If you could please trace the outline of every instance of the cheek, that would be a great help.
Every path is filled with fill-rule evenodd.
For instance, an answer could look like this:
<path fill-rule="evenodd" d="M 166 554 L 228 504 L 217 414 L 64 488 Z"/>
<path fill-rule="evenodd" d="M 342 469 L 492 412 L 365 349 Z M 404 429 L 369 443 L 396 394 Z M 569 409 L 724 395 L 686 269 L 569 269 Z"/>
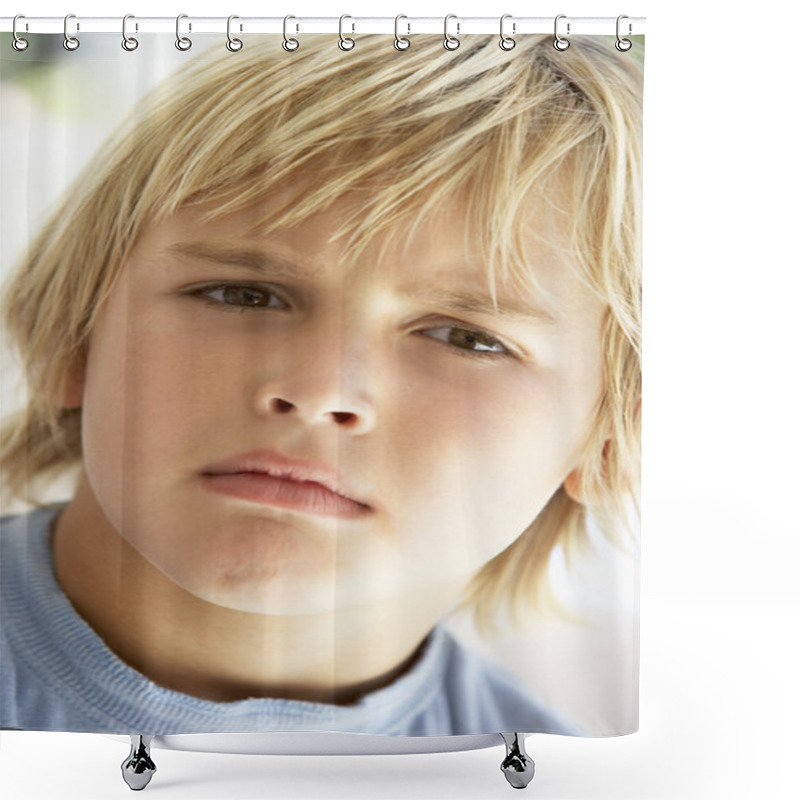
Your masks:
<path fill-rule="evenodd" d="M 498 370 L 462 386 L 454 379 L 443 381 L 432 390 L 406 395 L 391 447 L 392 459 L 387 467 L 395 477 L 392 505 L 408 518 L 405 528 L 449 547 L 450 557 L 459 557 L 473 565 L 485 562 L 511 544 L 532 522 L 566 476 L 575 447 L 574 419 L 564 413 L 560 387 L 554 376 L 514 369 Z"/>
<path fill-rule="evenodd" d="M 111 302 L 99 319 L 91 339 L 83 413 L 84 454 L 87 467 L 96 482 L 105 485 L 119 495 L 124 477 L 126 492 L 134 492 L 139 480 L 169 461 L 176 452 L 194 446 L 194 440 L 208 434 L 209 427 L 224 408 L 230 411 L 237 397 L 241 403 L 234 376 L 241 373 L 241 358 L 222 342 L 199 342 L 167 317 L 136 315 L 119 302 Z"/>
<path fill-rule="evenodd" d="M 527 466 L 542 462 L 544 453 L 550 453 L 560 442 L 559 430 L 563 422 L 558 419 L 559 393 L 553 379 L 532 371 L 510 369 L 491 372 L 469 380 L 445 379 L 407 399 L 405 419 L 400 427 L 406 431 L 405 439 L 428 452 L 438 454 L 438 459 L 449 463 L 453 471 L 464 465 L 485 466 L 479 471 L 486 479 L 518 472 Z M 564 427 L 569 428 L 569 421 L 563 420 Z"/>

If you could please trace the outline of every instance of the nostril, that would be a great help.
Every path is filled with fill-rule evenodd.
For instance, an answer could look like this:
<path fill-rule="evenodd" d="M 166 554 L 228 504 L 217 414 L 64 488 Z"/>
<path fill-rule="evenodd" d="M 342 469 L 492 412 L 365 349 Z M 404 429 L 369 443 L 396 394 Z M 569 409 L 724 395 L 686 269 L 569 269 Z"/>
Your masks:
<path fill-rule="evenodd" d="M 269 401 L 269 408 L 271 412 L 277 415 L 285 415 L 295 412 L 299 412 L 301 416 L 305 416 L 300 410 L 303 406 L 298 406 L 291 402 L 280 397 L 272 397 Z M 338 425 L 345 427 L 351 428 L 356 426 L 359 420 L 359 414 L 351 412 L 335 412 L 331 411 L 323 414 L 328 420 L 332 420 Z M 310 419 L 314 417 L 312 413 Z"/>
<path fill-rule="evenodd" d="M 271 406 L 275 412 L 283 414 L 288 413 L 294 409 L 294 405 L 290 402 L 279 398 L 273 398 L 271 402 Z"/>

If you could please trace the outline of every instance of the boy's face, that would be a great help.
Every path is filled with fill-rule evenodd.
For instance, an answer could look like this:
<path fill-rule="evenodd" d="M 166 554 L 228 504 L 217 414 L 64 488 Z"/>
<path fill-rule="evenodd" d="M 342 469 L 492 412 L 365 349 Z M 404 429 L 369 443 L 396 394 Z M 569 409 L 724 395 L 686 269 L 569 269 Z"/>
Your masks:
<path fill-rule="evenodd" d="M 327 241 L 348 208 L 327 212 L 268 238 L 247 234 L 254 217 L 244 212 L 206 225 L 188 208 L 144 231 L 92 329 L 86 373 L 78 378 L 83 406 L 84 465 L 93 496 L 83 509 L 96 524 L 114 530 L 178 585 L 206 601 L 241 610 L 281 614 L 315 613 L 395 598 L 448 608 L 484 564 L 520 537 L 579 461 L 602 389 L 600 333 L 604 305 L 579 282 L 560 253 L 531 237 L 527 255 L 547 298 L 498 287 L 500 313 L 493 313 L 484 261 L 464 249 L 463 216 L 454 204 L 419 230 L 405 256 L 394 246 L 378 264 L 376 240 L 354 264 L 342 259 L 340 243 Z"/>

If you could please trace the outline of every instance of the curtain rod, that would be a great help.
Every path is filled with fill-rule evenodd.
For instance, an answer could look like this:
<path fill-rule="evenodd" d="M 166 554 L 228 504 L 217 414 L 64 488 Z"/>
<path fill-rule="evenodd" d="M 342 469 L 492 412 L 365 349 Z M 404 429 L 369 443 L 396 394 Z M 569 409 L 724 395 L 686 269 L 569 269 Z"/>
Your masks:
<path fill-rule="evenodd" d="M 288 31 L 294 35 L 317 33 L 339 34 L 340 26 L 344 34 L 394 34 L 397 23 L 400 35 L 427 34 L 443 34 L 445 22 L 443 17 L 384 17 L 357 17 L 346 15 L 341 24 L 339 17 L 287 17 Z M 616 35 L 618 18 L 574 17 L 559 15 L 558 28 L 561 35 Z M 68 20 L 69 34 L 92 33 L 122 33 L 123 17 L 83 17 L 72 14 Z M 500 33 L 500 17 L 459 17 L 450 15 L 448 30 L 452 35 Z M 285 17 L 237 17 L 231 23 L 231 30 L 239 34 L 283 34 Z M 507 17 L 502 28 L 507 35 L 554 33 L 555 17 Z M 16 29 L 18 34 L 33 34 L 64 33 L 65 17 L 36 17 L 19 16 Z M 227 33 L 228 17 L 198 17 L 181 15 L 180 26 L 183 34 Z M 160 33 L 176 31 L 176 17 L 142 17 L 130 16 L 126 25 L 128 33 Z M 621 36 L 642 35 L 645 31 L 645 17 L 623 17 L 619 23 Z M 1 17 L 0 32 L 12 32 L 14 17 Z"/>

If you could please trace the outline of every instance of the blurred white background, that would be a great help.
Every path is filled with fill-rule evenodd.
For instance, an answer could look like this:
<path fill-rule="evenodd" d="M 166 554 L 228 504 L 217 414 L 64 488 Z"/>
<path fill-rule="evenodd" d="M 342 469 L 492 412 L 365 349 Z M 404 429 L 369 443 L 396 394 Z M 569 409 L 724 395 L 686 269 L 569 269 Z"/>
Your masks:
<path fill-rule="evenodd" d="M 800 529 L 795 508 L 800 441 L 798 365 L 800 264 L 796 242 L 798 160 L 794 114 L 797 72 L 791 34 L 800 24 L 800 11 L 784 5 L 778 18 L 751 4 L 638 3 L 623 7 L 606 1 L 499 8 L 474 0 L 448 5 L 434 1 L 394 7 L 383 0 L 362 0 L 341 6 L 303 0 L 279 8 L 242 0 L 234 7 L 139 0 L 132 5 L 84 0 L 80 8 L 39 0 L 29 8 L 5 9 L 3 14 L 109 16 L 244 15 L 336 16 L 340 15 L 517 16 L 646 16 L 645 331 L 644 496 L 641 602 L 641 696 L 639 733 L 619 739 L 581 740 L 539 735 L 528 741 L 538 772 L 527 792 L 539 798 L 669 800 L 760 797 L 782 800 L 797 796 L 797 777 L 790 770 L 798 747 L 800 591 L 794 574 L 800 561 Z M 506 798 L 511 791 L 499 771 L 502 748 L 484 751 L 422 756 L 294 757 L 214 756 L 156 751 L 159 772 L 147 792 L 162 798 Z M 0 736 L 0 787 L 7 798 L 107 798 L 127 795 L 118 770 L 127 748 L 102 736 L 4 732 Z M 1 176 L 7 191 L 13 174 Z"/>

